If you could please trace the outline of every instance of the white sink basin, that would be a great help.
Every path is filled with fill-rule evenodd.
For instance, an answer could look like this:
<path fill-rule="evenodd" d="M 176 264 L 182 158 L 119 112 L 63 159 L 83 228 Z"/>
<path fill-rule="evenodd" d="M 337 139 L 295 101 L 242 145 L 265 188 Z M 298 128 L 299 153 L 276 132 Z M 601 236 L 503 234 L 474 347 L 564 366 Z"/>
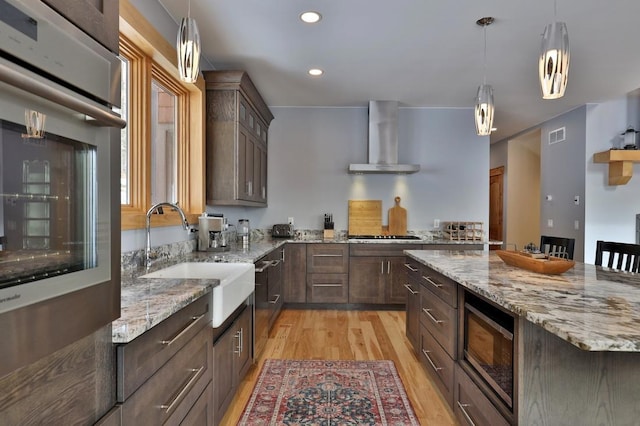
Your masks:
<path fill-rule="evenodd" d="M 211 309 L 213 327 L 219 327 L 237 307 L 241 305 L 245 300 L 255 290 L 255 268 L 253 263 L 216 263 L 186 262 L 177 264 L 139 277 L 141 278 L 216 279 L 220 280 L 220 285 L 213 287 Z"/>

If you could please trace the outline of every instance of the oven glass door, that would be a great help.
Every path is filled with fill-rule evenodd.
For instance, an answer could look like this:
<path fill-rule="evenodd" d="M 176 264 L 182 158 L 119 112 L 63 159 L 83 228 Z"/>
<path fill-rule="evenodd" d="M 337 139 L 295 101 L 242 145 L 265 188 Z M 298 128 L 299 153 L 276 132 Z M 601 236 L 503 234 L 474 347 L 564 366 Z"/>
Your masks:
<path fill-rule="evenodd" d="M 0 85 L 0 313 L 110 280 L 110 242 L 109 197 L 110 193 L 109 164 L 109 129 L 92 126 L 83 116 L 65 108 L 4 84 Z M 39 131 L 35 128 L 43 123 L 45 130 Z"/>
<path fill-rule="evenodd" d="M 490 311 L 465 303 L 465 346 L 464 357 L 473 367 L 488 383 L 501 398 L 511 407 L 513 395 L 513 322 L 511 318 L 511 325 L 502 323 L 505 317 L 508 323 L 510 317 L 493 308 Z"/>

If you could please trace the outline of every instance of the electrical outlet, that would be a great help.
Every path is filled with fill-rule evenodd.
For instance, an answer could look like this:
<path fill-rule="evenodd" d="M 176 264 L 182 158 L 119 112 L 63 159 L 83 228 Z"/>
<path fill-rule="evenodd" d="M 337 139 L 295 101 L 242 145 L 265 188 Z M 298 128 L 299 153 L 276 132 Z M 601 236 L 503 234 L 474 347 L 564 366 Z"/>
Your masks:
<path fill-rule="evenodd" d="M 435 228 L 439 228 L 440 226 L 440 220 L 438 219 L 434 219 L 433 226 Z"/>
<path fill-rule="evenodd" d="M 294 224 L 294 217 L 288 217 L 288 224 L 293 226 Z"/>
<path fill-rule="evenodd" d="M 574 199 L 574 203 L 575 205 L 579 205 L 580 203 L 580 198 L 579 196 L 575 196 Z"/>
<path fill-rule="evenodd" d="M 575 220 L 574 223 L 574 228 L 575 230 L 579 230 L 580 228 L 579 220 Z"/>
<path fill-rule="evenodd" d="M 548 219 L 547 224 L 548 227 L 551 228 L 553 227 L 553 219 Z"/>

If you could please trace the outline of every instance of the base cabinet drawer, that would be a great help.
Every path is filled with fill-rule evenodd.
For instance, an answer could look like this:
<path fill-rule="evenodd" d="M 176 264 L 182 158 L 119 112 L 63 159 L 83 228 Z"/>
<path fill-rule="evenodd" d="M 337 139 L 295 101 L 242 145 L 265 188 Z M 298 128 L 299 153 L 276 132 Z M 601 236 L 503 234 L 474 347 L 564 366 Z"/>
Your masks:
<path fill-rule="evenodd" d="M 307 250 L 307 272 L 312 274 L 319 273 L 335 274 L 348 273 L 349 265 L 349 244 L 309 244 Z"/>
<path fill-rule="evenodd" d="M 206 326 L 131 396 L 122 405 L 122 425 L 161 424 L 176 425 L 182 422 L 205 389 L 212 382 L 212 358 L 213 346 L 211 330 Z"/>
<path fill-rule="evenodd" d="M 437 342 L 424 326 L 421 326 L 421 343 L 419 357 L 422 363 L 433 378 L 435 382 L 449 406 L 452 406 L 454 398 L 454 382 L 455 362 Z"/>
<path fill-rule="evenodd" d="M 438 342 L 447 352 L 451 358 L 456 359 L 457 335 L 457 317 L 458 311 L 445 303 L 433 293 L 429 290 L 425 289 L 424 285 L 420 292 L 421 300 L 420 322 L 435 338 Z"/>
<path fill-rule="evenodd" d="M 180 424 L 182 426 L 213 426 L 213 383 L 210 382 L 186 416 Z"/>
<path fill-rule="evenodd" d="M 420 280 L 421 284 L 427 288 L 452 307 L 457 307 L 457 284 L 456 282 L 425 265 L 421 265 L 421 273 Z"/>
<path fill-rule="evenodd" d="M 307 303 L 348 303 L 349 291 L 348 274 L 307 274 Z"/>
<path fill-rule="evenodd" d="M 455 415 L 462 425 L 474 426 L 507 426 L 510 424 L 500 413 L 474 382 L 469 377 L 466 373 L 460 366 L 456 366 L 455 377 L 455 402 L 453 407 Z"/>

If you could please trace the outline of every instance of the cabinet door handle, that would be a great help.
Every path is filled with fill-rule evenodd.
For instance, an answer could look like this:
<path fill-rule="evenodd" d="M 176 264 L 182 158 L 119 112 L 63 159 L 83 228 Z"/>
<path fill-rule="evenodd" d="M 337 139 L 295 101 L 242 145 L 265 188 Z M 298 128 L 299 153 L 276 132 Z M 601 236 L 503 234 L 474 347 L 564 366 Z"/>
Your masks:
<path fill-rule="evenodd" d="M 239 350 L 240 354 L 242 354 L 244 350 L 243 344 L 243 340 L 244 330 L 242 327 L 239 332 L 240 333 L 239 342 Z"/>
<path fill-rule="evenodd" d="M 285 261 L 285 250 L 287 249 L 283 249 L 281 253 L 281 259 L 284 264 Z"/>
<path fill-rule="evenodd" d="M 311 286 L 316 287 L 341 287 L 344 285 L 342 284 L 314 284 Z"/>
<path fill-rule="evenodd" d="M 416 295 L 420 293 L 418 292 L 413 290 L 409 284 L 405 284 L 404 286 L 412 295 Z"/>
<path fill-rule="evenodd" d="M 443 285 L 435 282 L 431 278 L 426 276 L 422 276 L 422 278 L 435 287 L 439 289 L 443 287 Z"/>
<path fill-rule="evenodd" d="M 342 257 L 342 254 L 314 254 L 313 257 Z"/>
<path fill-rule="evenodd" d="M 381 261 L 381 274 L 384 274 L 384 261 Z"/>
<path fill-rule="evenodd" d="M 271 262 L 269 261 L 262 261 L 263 266 L 260 267 L 255 269 L 255 272 L 259 273 L 264 272 L 270 265 L 271 267 Z"/>
<path fill-rule="evenodd" d="M 277 304 L 278 300 L 279 300 L 280 296 L 278 293 L 275 298 L 275 300 L 271 301 L 268 302 L 271 304 Z"/>
<path fill-rule="evenodd" d="M 278 260 L 274 260 L 270 262 L 273 267 L 277 266 L 281 261 L 280 259 L 276 259 Z"/>
<path fill-rule="evenodd" d="M 189 369 L 188 371 L 192 373 L 191 377 L 185 385 L 177 394 L 171 402 L 160 405 L 161 409 L 165 410 L 165 413 L 169 413 L 173 409 L 177 403 L 183 399 L 184 395 L 186 395 L 191 389 L 204 370 L 206 366 L 202 366 L 197 369 Z"/>
<path fill-rule="evenodd" d="M 431 352 L 424 349 L 422 349 L 422 352 L 432 367 L 435 371 L 439 371 L 443 369 L 441 367 L 437 367 L 428 354 Z"/>
<path fill-rule="evenodd" d="M 236 348 L 237 349 L 233 351 L 240 357 L 242 352 L 241 346 L 242 338 L 242 334 L 241 330 L 237 330 L 234 337 L 238 339 L 238 343 Z"/>
<path fill-rule="evenodd" d="M 205 316 L 205 314 L 202 314 L 202 315 L 191 317 L 191 322 L 187 325 L 176 335 L 171 339 L 169 340 L 163 340 L 160 342 L 163 346 L 164 345 L 170 346 L 178 340 L 194 326 L 201 318 Z"/>
<path fill-rule="evenodd" d="M 389 276 L 390 272 L 390 261 L 387 261 L 387 273 Z"/>
<path fill-rule="evenodd" d="M 407 268 L 412 272 L 417 272 L 418 270 L 417 268 L 413 268 L 410 264 L 406 263 L 403 265 Z"/>
<path fill-rule="evenodd" d="M 470 416 L 466 410 L 467 407 L 470 407 L 470 404 L 463 404 L 459 401 L 457 401 L 457 404 L 470 426 L 475 426 L 475 424 Z"/>
<path fill-rule="evenodd" d="M 437 324 L 441 324 L 445 321 L 442 320 L 439 320 L 436 318 L 430 313 L 431 309 L 422 308 L 422 310 L 433 322 Z"/>

